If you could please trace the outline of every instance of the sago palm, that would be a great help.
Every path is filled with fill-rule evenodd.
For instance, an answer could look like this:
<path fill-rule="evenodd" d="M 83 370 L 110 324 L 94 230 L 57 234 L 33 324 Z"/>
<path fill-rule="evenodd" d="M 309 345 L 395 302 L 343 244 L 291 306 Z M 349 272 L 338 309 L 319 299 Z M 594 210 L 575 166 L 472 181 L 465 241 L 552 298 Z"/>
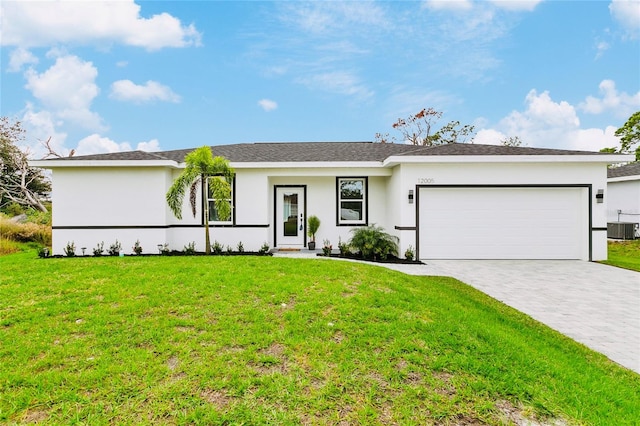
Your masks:
<path fill-rule="evenodd" d="M 214 157 L 210 147 L 203 146 L 187 154 L 185 158 L 186 167 L 175 180 L 166 195 L 167 204 L 178 219 L 182 219 L 182 205 L 187 188 L 190 188 L 190 199 L 193 216 L 196 216 L 196 201 L 197 187 L 201 186 L 203 197 L 209 189 L 213 197 L 218 219 L 224 221 L 229 219 L 231 215 L 231 206 L 228 201 L 231 196 L 231 183 L 234 171 L 230 166 L 228 160 L 219 156 Z M 210 255 L 209 216 L 209 204 L 205 198 L 204 207 L 205 241 L 205 252 Z"/>

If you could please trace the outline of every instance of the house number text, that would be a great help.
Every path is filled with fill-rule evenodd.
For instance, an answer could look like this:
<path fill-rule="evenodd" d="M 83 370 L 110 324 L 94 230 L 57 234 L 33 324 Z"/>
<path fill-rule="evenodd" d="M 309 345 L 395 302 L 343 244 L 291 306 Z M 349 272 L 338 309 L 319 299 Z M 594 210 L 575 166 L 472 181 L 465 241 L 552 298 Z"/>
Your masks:
<path fill-rule="evenodd" d="M 431 184 L 435 182 L 434 178 L 418 178 L 417 184 Z"/>

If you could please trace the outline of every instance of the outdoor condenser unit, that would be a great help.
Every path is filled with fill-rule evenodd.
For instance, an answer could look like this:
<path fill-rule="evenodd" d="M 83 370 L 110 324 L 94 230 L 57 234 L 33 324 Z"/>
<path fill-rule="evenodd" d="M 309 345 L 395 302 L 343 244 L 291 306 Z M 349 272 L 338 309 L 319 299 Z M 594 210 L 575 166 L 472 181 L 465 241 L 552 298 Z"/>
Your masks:
<path fill-rule="evenodd" d="M 607 224 L 607 238 L 616 239 L 631 240 L 635 238 L 635 234 L 638 224 L 629 222 L 612 222 Z"/>

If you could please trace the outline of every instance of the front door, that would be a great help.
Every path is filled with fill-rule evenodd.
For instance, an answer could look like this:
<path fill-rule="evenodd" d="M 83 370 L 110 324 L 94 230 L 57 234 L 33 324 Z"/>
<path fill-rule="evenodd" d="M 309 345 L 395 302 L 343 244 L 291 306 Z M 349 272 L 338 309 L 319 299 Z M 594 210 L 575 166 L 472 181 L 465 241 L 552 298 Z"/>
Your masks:
<path fill-rule="evenodd" d="M 300 248 L 304 247 L 305 239 L 305 214 L 305 187 L 276 187 L 276 216 L 275 214 L 276 239 L 275 245 L 280 248 L 285 247 Z"/>

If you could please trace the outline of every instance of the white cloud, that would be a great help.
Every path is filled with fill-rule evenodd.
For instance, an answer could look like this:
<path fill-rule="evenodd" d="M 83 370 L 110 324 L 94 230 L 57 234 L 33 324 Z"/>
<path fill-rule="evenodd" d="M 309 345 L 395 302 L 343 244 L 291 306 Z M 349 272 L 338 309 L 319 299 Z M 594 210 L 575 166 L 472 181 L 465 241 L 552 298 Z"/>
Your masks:
<path fill-rule="evenodd" d="M 90 110 L 92 101 L 99 93 L 99 89 L 95 82 L 98 72 L 91 62 L 86 62 L 75 56 L 63 56 L 57 58 L 55 64 L 41 74 L 30 68 L 25 74 L 27 81 L 26 87 L 39 101 L 57 117 L 69 120 L 83 127 L 96 130 L 103 130 L 104 126 L 99 115 Z"/>
<path fill-rule="evenodd" d="M 497 7 L 503 9 L 511 11 L 533 11 L 535 8 L 542 0 L 492 0 L 491 2 Z"/>
<path fill-rule="evenodd" d="M 610 48 L 610 44 L 604 41 L 599 41 L 596 45 L 596 49 L 597 53 L 596 54 L 596 59 L 598 59 L 603 56 L 604 52 L 605 52 Z"/>
<path fill-rule="evenodd" d="M 267 99 L 262 99 L 258 101 L 258 104 L 264 111 L 269 112 L 274 110 L 278 108 L 278 104 L 275 101 Z"/>
<path fill-rule="evenodd" d="M 8 72 L 17 72 L 21 71 L 24 65 L 34 64 L 38 64 L 38 58 L 29 51 L 23 48 L 19 48 L 14 50 L 10 53 L 10 58 L 9 65 L 7 69 Z"/>
<path fill-rule="evenodd" d="M 589 114 L 600 114 L 606 111 L 612 111 L 616 117 L 625 118 L 629 116 L 635 111 L 640 109 L 640 90 L 636 94 L 630 95 L 623 92 L 621 93 L 617 91 L 614 80 L 603 80 L 599 85 L 599 90 L 601 97 L 588 96 L 584 102 L 580 103 L 579 108 Z"/>
<path fill-rule="evenodd" d="M 357 76 L 348 72 L 337 71 L 317 74 L 302 78 L 297 79 L 297 82 L 303 84 L 312 89 L 319 90 L 350 96 L 354 96 L 361 99 L 366 99 L 372 97 L 374 93 L 368 89 L 362 84 Z"/>
<path fill-rule="evenodd" d="M 469 10 L 473 8 L 473 3 L 469 0 L 428 0 L 424 2 L 424 6 L 432 10 L 449 10 L 454 11 Z"/>
<path fill-rule="evenodd" d="M 493 129 L 482 129 L 477 132 L 474 138 L 473 143 L 477 144 L 490 145 L 499 145 L 501 141 L 507 138 L 508 136 L 501 132 L 497 130 Z"/>
<path fill-rule="evenodd" d="M 131 148 L 130 144 L 126 142 L 122 143 L 118 143 L 106 137 L 103 137 L 98 134 L 92 134 L 79 141 L 76 151 L 76 155 L 86 155 L 102 153 L 111 153 L 125 151 L 131 151 Z"/>
<path fill-rule="evenodd" d="M 147 142 L 139 142 L 136 149 L 142 151 L 151 152 L 155 152 L 160 151 L 160 147 L 159 142 L 157 139 L 153 139 Z"/>
<path fill-rule="evenodd" d="M 2 32 L 2 45 L 28 47 L 49 46 L 61 43 L 65 44 L 120 43 L 155 50 L 167 47 L 182 47 L 200 44 L 201 35 L 193 25 L 184 26 L 177 18 L 165 13 L 146 18 L 140 16 L 141 7 L 132 0 L 120 0 L 118 1 L 14 1 L 2 2 L 0 17 L 0 32 Z"/>
<path fill-rule="evenodd" d="M 27 103 L 21 120 L 26 131 L 29 136 L 24 147 L 28 147 L 34 158 L 41 158 L 48 153 L 42 143 L 50 138 L 50 145 L 52 149 L 61 155 L 66 155 L 67 151 L 64 145 L 67 138 L 67 133 L 57 131 L 58 124 L 54 116 L 48 111 L 35 111 L 33 103 Z"/>
<path fill-rule="evenodd" d="M 99 134 L 92 134 L 79 141 L 75 155 L 87 155 L 103 153 L 110 153 L 128 151 L 132 150 L 130 143 L 126 142 L 118 143 L 107 137 L 100 136 Z M 150 152 L 159 151 L 160 149 L 159 143 L 157 139 L 151 139 L 153 140 L 138 143 L 136 149 L 138 150 Z"/>
<path fill-rule="evenodd" d="M 474 9 L 474 2 L 470 0 L 427 0 L 423 3 L 426 8 L 432 10 L 457 11 L 469 11 Z M 491 0 L 491 3 L 497 8 L 509 11 L 533 11 L 535 8 L 542 0 Z"/>
<path fill-rule="evenodd" d="M 148 81 L 143 85 L 138 85 L 129 80 L 120 80 L 115 82 L 111 86 L 111 90 L 110 97 L 122 101 L 128 101 L 137 103 L 157 101 L 164 101 L 177 103 L 181 100 L 180 96 L 174 93 L 169 87 L 154 81 Z"/>
<path fill-rule="evenodd" d="M 620 23 L 622 27 L 626 30 L 628 37 L 634 39 L 640 37 L 640 1 L 636 0 L 612 0 L 609 6 L 610 13 L 614 19 Z"/>
<path fill-rule="evenodd" d="M 370 1 L 360 1 L 356 2 L 282 2 L 283 12 L 280 19 L 289 24 L 295 25 L 306 33 L 320 34 L 329 31 L 356 31 L 360 33 L 387 28 L 391 25 L 387 19 L 385 11 L 380 5 Z"/>
<path fill-rule="evenodd" d="M 582 129 L 575 107 L 565 101 L 555 102 L 547 91 L 538 94 L 536 90 L 530 90 L 525 99 L 527 106 L 524 111 L 514 111 L 504 118 L 493 128 L 484 128 L 479 130 L 473 143 L 499 144 L 501 140 L 511 136 L 518 136 L 527 146 L 592 151 L 597 151 L 606 147 L 614 147 L 619 145 L 619 140 L 614 134 L 616 128 L 608 125 L 605 129 L 593 128 Z"/>

